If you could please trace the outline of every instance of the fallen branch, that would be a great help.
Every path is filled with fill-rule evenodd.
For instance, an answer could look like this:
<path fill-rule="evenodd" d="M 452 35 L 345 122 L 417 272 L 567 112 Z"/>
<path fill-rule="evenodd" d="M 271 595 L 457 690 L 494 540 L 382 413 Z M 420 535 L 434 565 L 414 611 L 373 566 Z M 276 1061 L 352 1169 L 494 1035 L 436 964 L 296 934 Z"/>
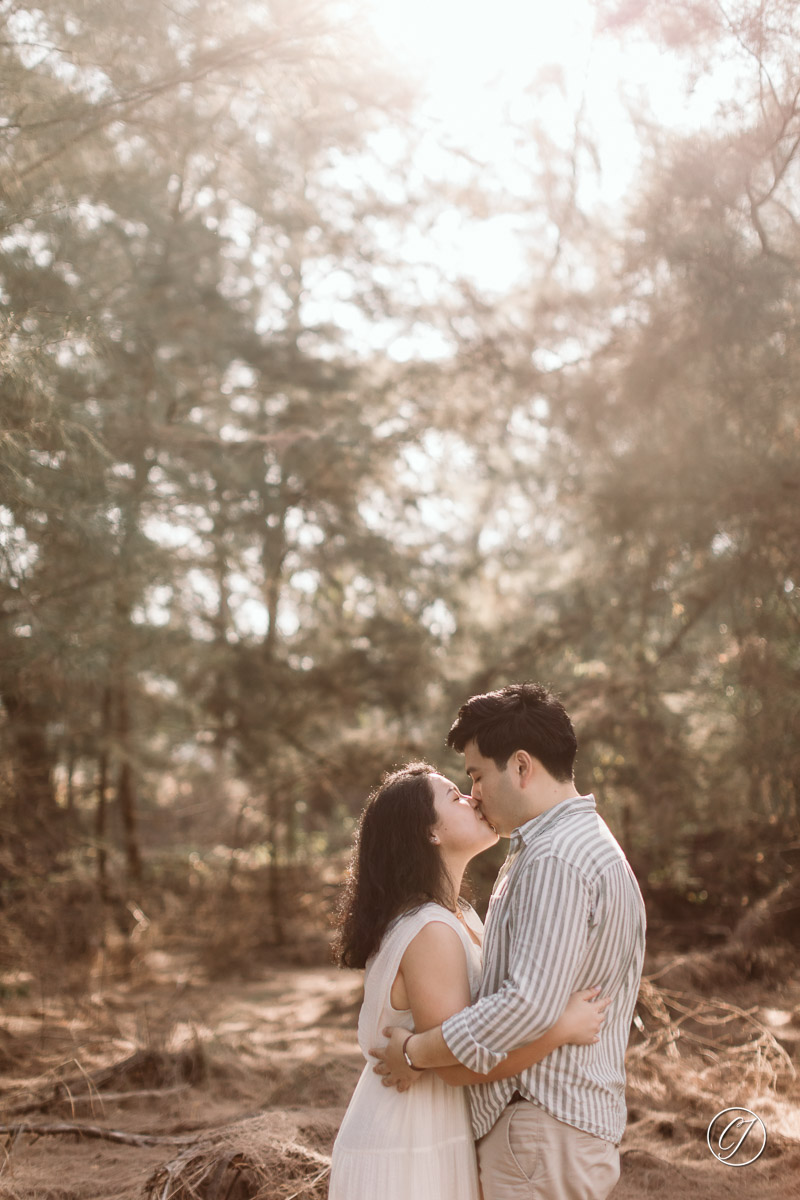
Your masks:
<path fill-rule="evenodd" d="M 642 981 L 639 998 L 641 1004 L 655 1024 L 656 1029 L 648 1030 L 641 1026 L 646 1042 L 630 1050 L 633 1058 L 641 1058 L 667 1045 L 667 1050 L 679 1057 L 675 1043 L 679 1037 L 686 1044 L 723 1055 L 760 1056 L 763 1052 L 771 1060 L 774 1071 L 796 1078 L 796 1070 L 789 1055 L 768 1027 L 756 1018 L 756 1007 L 745 1009 L 717 998 L 706 999 L 654 986 L 650 977 Z M 689 1027 L 690 1022 L 718 1032 L 704 1035 Z"/>
<path fill-rule="evenodd" d="M 56 1106 L 67 1107 L 74 1110 L 78 1105 L 97 1105 L 102 1109 L 106 1102 L 121 1103 L 137 1098 L 154 1099 L 164 1096 L 170 1096 L 190 1090 L 191 1084 L 180 1084 L 172 1087 L 114 1092 L 101 1092 L 96 1090 L 73 1095 L 64 1088 L 64 1094 L 54 1096 L 50 1093 L 44 1098 L 40 1095 L 20 1101 L 6 1109 L 7 1116 L 33 1113 L 44 1113 Z"/>
<path fill-rule="evenodd" d="M 77 1095 L 70 1095 L 63 1097 L 62 1103 L 68 1103 L 73 1106 L 80 1103 L 102 1104 L 106 1102 L 122 1102 L 138 1098 L 154 1098 L 172 1095 L 184 1092 L 191 1089 L 192 1084 L 180 1084 L 172 1087 L 116 1092 L 96 1092 Z"/>
<path fill-rule="evenodd" d="M 58 1122 L 54 1123 L 36 1123 L 0 1124 L 0 1136 L 14 1138 L 24 1135 L 33 1137 L 71 1135 L 81 1137 L 98 1139 L 140 1147 L 161 1145 L 170 1146 L 188 1145 L 197 1140 L 197 1135 L 175 1137 L 145 1134 L 129 1133 L 89 1124 Z"/>
<path fill-rule="evenodd" d="M 178 1051 L 172 1052 L 151 1048 L 140 1049 L 123 1060 L 91 1073 L 87 1072 L 76 1058 L 70 1061 L 77 1067 L 77 1073 L 67 1077 L 55 1078 L 51 1075 L 43 1077 L 44 1087 L 26 1087 L 16 1092 L 17 1100 L 13 1101 L 14 1092 L 6 1093 L 4 1109 L 7 1116 L 47 1111 L 55 1105 L 86 1103 L 96 1100 L 123 1101 L 133 1096 L 153 1096 L 173 1094 L 205 1079 L 207 1064 L 202 1045 L 196 1040 Z M 123 1090 L 128 1082 L 134 1085 L 130 1091 Z"/>
<path fill-rule="evenodd" d="M 757 1018 L 758 1009 L 741 1007 L 719 999 L 709 999 L 659 987 L 646 977 L 642 981 L 634 1023 L 640 1036 L 628 1050 L 632 1089 L 651 1100 L 656 1096 L 662 1106 L 679 1101 L 686 1111 L 714 1103 L 732 1076 L 741 1088 L 745 1086 L 761 1096 L 763 1090 L 776 1091 L 798 1077 L 790 1056 L 768 1027 Z"/>
<path fill-rule="evenodd" d="M 146 1087 L 173 1086 L 177 1084 L 201 1082 L 206 1077 L 207 1065 L 204 1048 L 198 1039 L 174 1053 L 151 1047 L 138 1049 L 126 1059 L 88 1074 L 78 1063 L 80 1074 L 69 1078 L 57 1080 L 55 1084 L 54 1098 L 58 1098 L 59 1089 L 67 1092 L 70 1099 L 87 1091 L 102 1092 L 104 1086 L 124 1084 L 128 1082 Z"/>

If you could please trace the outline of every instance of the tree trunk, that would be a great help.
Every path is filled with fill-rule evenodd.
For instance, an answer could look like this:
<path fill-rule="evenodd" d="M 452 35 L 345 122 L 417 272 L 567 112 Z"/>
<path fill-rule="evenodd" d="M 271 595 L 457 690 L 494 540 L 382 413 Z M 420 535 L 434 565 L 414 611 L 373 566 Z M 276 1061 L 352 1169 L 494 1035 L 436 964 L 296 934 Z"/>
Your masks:
<path fill-rule="evenodd" d="M 136 884 L 142 879 L 142 864 L 138 838 L 138 823 L 137 819 L 135 778 L 131 760 L 130 715 L 127 681 L 123 678 L 117 689 L 117 737 L 121 761 L 117 789 L 117 800 L 123 831 L 123 844 L 128 879 Z"/>
<path fill-rule="evenodd" d="M 67 771 L 66 804 L 67 812 L 71 822 L 75 820 L 75 797 L 74 776 L 76 761 L 76 755 L 74 742 L 70 741 L 67 752 Z"/>
<path fill-rule="evenodd" d="M 296 860 L 298 835 L 297 824 L 297 813 L 293 796 L 289 795 L 284 806 L 285 836 L 285 855 L 287 864 L 291 864 Z"/>
<path fill-rule="evenodd" d="M 111 733 L 111 703 L 112 699 L 111 686 L 104 687 L 101 711 L 101 748 L 98 764 L 97 796 L 95 812 L 94 830 L 97 859 L 97 882 L 99 895 L 102 903 L 107 904 L 109 900 L 107 869 L 107 798 L 109 782 L 109 741 Z"/>
<path fill-rule="evenodd" d="M 286 936 L 284 920 L 279 853 L 278 802 L 274 789 L 268 788 L 266 796 L 267 835 L 270 847 L 267 881 L 267 894 L 268 910 L 272 923 L 274 944 L 281 946 L 285 944 Z"/>
<path fill-rule="evenodd" d="M 64 814 L 57 805 L 53 777 L 54 761 L 48 744 L 43 713 L 14 687 L 4 687 L 1 698 L 6 717 L 7 741 L 10 771 L 9 811 L 7 823 L 9 847 L 14 868 L 24 874 L 47 874 L 57 861 L 64 847 L 63 828 Z"/>
<path fill-rule="evenodd" d="M 7 688 L 3 692 L 2 701 L 8 717 L 10 730 L 12 735 L 14 756 L 13 767 L 15 789 L 21 804 L 38 823 L 43 823 L 56 816 L 58 809 L 53 781 L 53 756 L 48 743 L 42 719 L 35 706 L 17 691 Z"/>

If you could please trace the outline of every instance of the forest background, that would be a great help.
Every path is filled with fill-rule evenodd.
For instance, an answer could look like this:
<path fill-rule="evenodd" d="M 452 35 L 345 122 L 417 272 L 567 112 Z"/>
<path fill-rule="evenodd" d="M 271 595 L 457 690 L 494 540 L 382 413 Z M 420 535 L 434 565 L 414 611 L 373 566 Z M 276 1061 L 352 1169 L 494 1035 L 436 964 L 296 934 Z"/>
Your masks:
<path fill-rule="evenodd" d="M 439 119 L 431 80 L 456 67 L 468 5 L 455 5 L 427 81 L 384 32 L 414 8 L 371 0 L 140 0 L 134 5 L 84 0 L 0 1 L 0 1074 L 1 1200 L 323 1198 L 330 1145 L 362 1063 L 354 1038 L 360 979 L 330 966 L 331 923 L 359 810 L 385 768 L 423 756 L 467 787 L 462 760 L 443 748 L 448 725 L 466 697 L 520 679 L 546 681 L 562 696 L 579 732 L 578 789 L 591 792 L 634 866 L 648 904 L 649 952 L 628 1053 L 628 1112 L 619 1200 L 690 1193 L 703 1200 L 783 1200 L 796 1189 L 800 1160 L 800 804 L 800 10 L 793 0 L 595 0 L 584 73 L 532 53 L 527 75 L 521 24 L 514 70 L 461 92 L 461 125 Z M 770 1131 L 758 1163 L 733 1173 L 709 1154 L 708 1120 L 729 1104 L 753 1107 Z M 475 896 L 482 906 L 502 851 L 474 865 Z M 606 96 L 619 90 L 617 117 L 598 99 L 597 66 L 606 61 Z M 494 0 L 485 30 L 515 8 Z M 433 31 L 435 4 L 416 6 Z"/>
<path fill-rule="evenodd" d="M 749 928 L 748 972 L 766 941 L 797 935 L 800 898 L 800 520 L 800 19 L 793 1 L 596 4 L 596 37 L 657 49 L 680 65 L 687 93 L 724 67 L 728 79 L 705 126 L 679 131 L 632 106 L 639 172 L 618 203 L 602 200 L 602 134 L 553 69 L 538 71 L 512 121 L 518 154 L 511 180 L 464 147 L 440 139 L 409 79 L 353 7 L 327 0 L 264 3 L 56 0 L 39 8 L 1 0 L 0 350 L 0 978 L 5 988 L 79 986 L 108 944 L 181 924 L 210 969 L 248 968 L 314 924 L 324 962 L 327 917 L 362 803 L 384 768 L 423 755 L 461 781 L 461 761 L 442 746 L 456 708 L 468 695 L 528 677 L 553 684 L 579 730 L 578 787 L 593 792 L 641 878 L 653 927 L 679 948 L 716 945 Z M 486 286 L 438 251 L 456 222 L 464 234 L 493 222 L 512 232 L 519 270 L 508 287 Z"/>

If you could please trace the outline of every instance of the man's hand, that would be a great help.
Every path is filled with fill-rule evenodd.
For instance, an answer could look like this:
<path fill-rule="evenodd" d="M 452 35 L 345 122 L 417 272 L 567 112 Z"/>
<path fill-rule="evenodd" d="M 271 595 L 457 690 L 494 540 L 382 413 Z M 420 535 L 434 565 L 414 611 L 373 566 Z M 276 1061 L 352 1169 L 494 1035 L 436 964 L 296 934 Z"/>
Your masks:
<path fill-rule="evenodd" d="M 372 1070 L 382 1078 L 381 1083 L 387 1087 L 396 1087 L 399 1092 L 405 1091 L 422 1077 L 423 1071 L 414 1070 L 408 1066 L 402 1052 L 402 1046 L 410 1031 L 402 1027 L 386 1027 L 381 1032 L 390 1039 L 383 1048 L 371 1048 L 369 1053 L 379 1060 Z"/>

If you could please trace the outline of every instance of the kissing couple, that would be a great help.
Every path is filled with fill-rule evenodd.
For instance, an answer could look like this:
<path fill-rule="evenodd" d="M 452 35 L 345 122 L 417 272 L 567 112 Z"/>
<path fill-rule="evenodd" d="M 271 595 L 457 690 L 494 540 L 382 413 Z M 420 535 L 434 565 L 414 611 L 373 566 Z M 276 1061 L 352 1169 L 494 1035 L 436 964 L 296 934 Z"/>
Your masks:
<path fill-rule="evenodd" d="M 597 811 L 594 796 L 577 794 L 573 773 L 577 743 L 571 720 L 558 698 L 541 685 L 524 682 L 471 698 L 460 709 L 446 743 L 464 755 L 469 795 L 426 763 L 412 763 L 386 776 L 369 800 L 360 821 L 339 921 L 337 954 L 340 964 L 366 970 L 357 1039 L 367 1061 L 333 1147 L 329 1200 L 538 1200 L 605 1200 L 619 1179 L 619 1144 L 625 1125 L 625 1053 L 643 965 L 646 916 L 640 890 L 624 853 Z M 503 836 L 511 841 L 492 893 L 485 924 L 459 895 L 466 864 Z"/>

